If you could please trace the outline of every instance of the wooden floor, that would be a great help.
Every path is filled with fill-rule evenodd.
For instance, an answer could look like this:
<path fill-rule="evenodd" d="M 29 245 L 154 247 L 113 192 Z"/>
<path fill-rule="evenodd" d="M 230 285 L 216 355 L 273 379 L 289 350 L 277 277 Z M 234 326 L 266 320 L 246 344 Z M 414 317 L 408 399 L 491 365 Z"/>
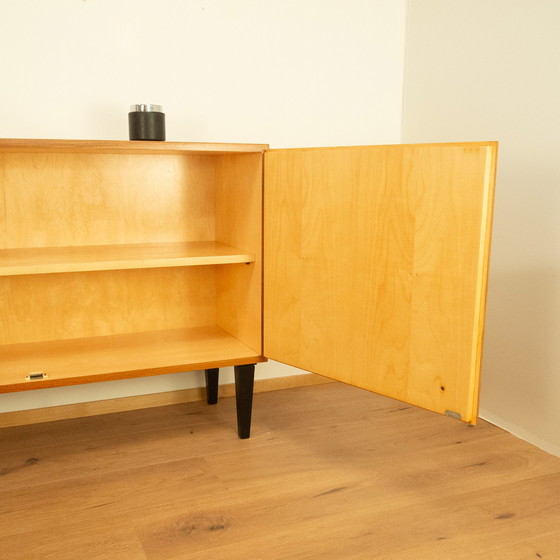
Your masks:
<path fill-rule="evenodd" d="M 233 398 L 222 399 L 217 406 L 194 403 L 0 430 L 0 558 L 7 560 L 168 560 L 370 559 L 403 560 L 509 560 L 560 559 L 560 458 L 553 457 L 487 423 L 473 427 L 338 383 L 255 394 L 253 432 L 251 440 L 237 439 Z"/>

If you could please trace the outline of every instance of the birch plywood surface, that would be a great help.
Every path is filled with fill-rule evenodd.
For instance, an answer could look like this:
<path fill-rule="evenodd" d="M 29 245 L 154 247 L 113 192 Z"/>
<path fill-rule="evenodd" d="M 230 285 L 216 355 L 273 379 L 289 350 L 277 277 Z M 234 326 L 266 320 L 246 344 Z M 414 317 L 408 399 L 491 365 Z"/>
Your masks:
<path fill-rule="evenodd" d="M 183 266 L 196 266 L 218 264 L 247 263 L 255 260 L 254 255 L 226 245 L 212 241 L 188 242 L 135 244 L 79 247 L 54 247 L 34 249 L 14 249 L 0 250 L 0 276 L 11 276 L 28 274 L 109 270 L 122 270 L 146 268 L 159 268 Z"/>
<path fill-rule="evenodd" d="M 0 314 L 0 345 L 22 345 L 46 342 L 214 326 L 239 340 L 245 354 L 261 356 L 262 230 L 262 155 L 265 145 L 252 145 L 30 140 L 0 140 L 0 296 L 5 312 Z M 177 363 L 199 363 L 184 357 Z M 232 362 L 226 354 L 218 362 Z M 239 246 L 232 246 L 228 240 L 239 240 Z M 110 354 L 100 360 L 111 360 Z"/>
<path fill-rule="evenodd" d="M 215 200 L 213 187 L 214 159 L 210 156 L 67 153 L 22 153 L 0 152 L 0 171 L 2 175 L 2 196 L 0 200 L 0 249 L 40 247 L 80 246 L 212 240 L 215 236 L 214 211 Z"/>
<path fill-rule="evenodd" d="M 216 239 L 222 243 L 243 249 L 254 256 L 253 263 L 247 266 L 236 266 L 216 267 L 216 320 L 218 325 L 258 353 L 262 353 L 262 185 L 263 162 L 261 154 L 245 154 L 233 156 L 223 156 L 217 159 L 215 172 L 216 192 Z"/>
<path fill-rule="evenodd" d="M 0 393 L 128 378 L 205 369 L 211 367 L 221 367 L 262 362 L 260 355 L 217 327 L 216 326 L 185 328 L 65 340 L 59 340 L 21 344 L 5 345 L 2 349 L 3 355 L 0 364 Z M 38 372 L 44 373 L 44 377 L 37 381 L 29 380 L 28 376 Z"/>
<path fill-rule="evenodd" d="M 61 274 L 29 275 L 0 278 L 0 298 L 5 304 L 7 312 L 0 314 L 0 344 L 9 344 L 101 336 L 126 333 L 203 326 L 215 324 L 215 280 L 214 267 L 201 266 L 196 267 L 137 270 L 123 270 Z"/>
<path fill-rule="evenodd" d="M 442 413 L 450 413 L 472 423 L 476 418 L 496 150 L 496 143 L 445 144 L 271 151 L 265 154 L 265 356 Z"/>

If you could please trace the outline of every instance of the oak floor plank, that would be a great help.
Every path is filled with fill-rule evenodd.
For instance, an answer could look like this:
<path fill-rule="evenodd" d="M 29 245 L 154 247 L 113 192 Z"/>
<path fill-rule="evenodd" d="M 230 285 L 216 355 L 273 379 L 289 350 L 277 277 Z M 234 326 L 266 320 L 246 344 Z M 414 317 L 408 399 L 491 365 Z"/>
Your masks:
<path fill-rule="evenodd" d="M 364 540 L 372 551 L 367 535 L 391 532 L 400 543 L 417 523 L 417 529 L 411 540 L 416 548 L 424 537 L 422 521 L 425 515 L 434 516 L 435 528 L 443 531 L 429 542 L 430 549 L 441 539 L 450 538 L 446 532 L 464 531 L 465 521 L 455 510 L 458 504 L 468 510 L 470 496 L 496 488 L 496 495 L 510 492 L 517 480 L 522 482 L 520 488 L 526 485 L 528 469 L 524 460 L 511 467 L 508 484 L 496 477 L 496 471 L 485 474 L 483 467 L 464 465 L 455 470 L 429 469 L 426 463 L 417 475 L 414 471 L 418 469 L 411 460 L 408 477 L 401 474 L 399 467 L 389 463 L 383 468 L 379 465 L 368 473 L 344 475 L 344 468 L 321 471 L 311 464 L 306 477 L 288 473 L 259 486 L 248 487 L 231 492 L 229 496 L 247 493 L 246 502 L 213 500 L 210 508 L 197 499 L 196 516 L 172 515 L 141 525 L 140 536 L 150 559 L 175 558 L 184 549 L 195 550 L 198 555 L 205 549 L 224 548 L 222 558 L 238 558 L 235 552 L 239 547 L 239 558 L 252 551 L 276 550 L 276 541 L 291 537 L 303 548 L 306 541 L 310 537 L 310 548 L 302 558 L 346 558 L 335 554 L 331 539 L 338 534 L 335 540 Z M 274 555 L 261 557 L 284 558 L 298 557 L 295 550 L 280 548 Z M 276 488 L 281 497 L 263 495 L 264 489 Z M 311 552 L 315 541 L 330 543 L 327 547 Z M 510 514 L 508 502 L 494 517 Z M 280 492 L 286 486 L 294 492 L 289 498 Z M 546 469 L 553 471 L 552 481 L 558 480 L 558 473 L 549 464 Z M 551 519 L 552 526 L 559 521 L 555 512 Z M 493 497 L 484 506 L 489 507 L 497 500 Z M 508 458 L 497 468 L 503 471 Z M 304 462 L 299 470 L 307 471 Z M 344 545 L 345 554 L 349 554 L 348 546 Z M 231 470 L 241 467 L 235 463 Z M 482 523 L 488 523 L 486 514 Z M 211 531 L 217 525 L 221 530 Z M 392 519 L 387 526 L 386 518 Z M 514 503 L 517 495 L 511 496 Z M 391 552 L 389 547 L 383 553 Z"/>
<path fill-rule="evenodd" d="M 460 560 L 470 560 L 471 558 L 475 560 L 525 560 L 553 559 L 560 558 L 560 535 L 558 529 L 549 533 L 534 535 L 528 538 L 514 539 L 506 545 L 500 544 L 496 547 L 490 545 L 485 551 L 461 555 Z"/>
<path fill-rule="evenodd" d="M 146 560 L 145 553 L 133 527 L 122 521 L 116 526 L 108 521 L 89 521 L 80 523 L 70 523 L 55 529 L 49 528 L 43 529 L 39 526 L 34 528 L 28 527 L 28 532 L 12 535 L 7 539 L 3 539 L 0 549 L 3 558 L 11 560 L 74 560 L 78 559 L 97 560 L 117 559 L 122 560 Z"/>
<path fill-rule="evenodd" d="M 223 485 L 211 471 L 201 457 L 113 471 L 97 475 L 92 475 L 53 482 L 45 481 L 41 484 L 0 492 L 0 538 L 26 531 L 30 526 L 45 527 L 55 527 L 73 522 L 103 519 L 127 519 L 135 510 L 172 501 L 178 497 L 207 496 L 224 490 Z"/>
<path fill-rule="evenodd" d="M 325 481 L 310 477 L 304 481 L 265 485 L 243 490 L 234 490 L 215 496 L 211 503 L 201 499 L 192 500 L 178 511 L 171 506 L 157 512 L 140 512 L 134 521 L 148 558 L 154 560 L 182 557 L 186 553 L 203 555 L 207 552 L 226 546 L 228 552 L 222 558 L 228 558 L 229 551 L 238 548 L 245 557 L 257 558 L 266 556 L 247 556 L 255 539 L 271 535 L 280 535 L 286 531 L 292 534 L 299 534 L 300 527 L 304 527 L 310 520 L 330 517 L 329 504 L 338 503 L 331 488 L 325 486 Z M 346 512 L 346 506 L 339 506 Z"/>
<path fill-rule="evenodd" d="M 3 489 L 8 490 L 40 484 L 83 478 L 92 474 L 98 474 L 144 466 L 193 458 L 198 458 L 205 454 L 240 447 L 236 435 L 234 422 L 224 423 L 217 419 L 213 424 L 209 422 L 141 432 L 112 436 L 109 429 L 89 438 L 61 444 L 22 449 L 12 452 L 0 453 L 0 477 Z M 253 426 L 251 438 L 241 444 L 245 447 L 258 446 L 270 438 L 268 430 L 256 420 Z"/>
<path fill-rule="evenodd" d="M 416 504 L 398 506 L 379 511 L 367 506 L 356 507 L 352 500 L 346 511 L 333 514 L 327 507 L 319 516 L 300 519 L 297 527 L 278 526 L 272 531 L 246 540 L 220 544 L 214 538 L 214 549 L 208 541 L 203 550 L 180 555 L 159 554 L 144 546 L 149 559 L 158 560 L 169 558 L 176 560 L 209 560 L 213 558 L 240 560 L 248 557 L 280 560 L 318 558 L 330 560 L 362 560 L 380 558 L 387 560 L 439 560 L 477 558 L 482 559 L 488 550 L 505 544 L 514 550 L 519 546 L 526 547 L 525 540 L 528 534 L 534 535 L 535 547 L 551 547 L 551 532 L 560 537 L 558 492 L 560 488 L 558 475 L 537 480 L 524 489 L 524 482 L 507 485 L 486 494 L 480 492 L 458 495 L 452 503 L 445 497 L 427 500 Z M 518 507 L 519 501 L 535 499 L 535 506 L 524 511 Z"/>
<path fill-rule="evenodd" d="M 86 440 L 105 434 L 116 436 L 176 427 L 195 425 L 207 422 L 214 422 L 218 417 L 230 422 L 232 418 L 226 418 L 223 407 L 209 407 L 203 402 L 194 402 L 187 405 L 179 404 L 124 412 L 120 412 L 65 420 L 58 420 L 54 426 L 52 422 L 31 424 L 0 429 L 0 451 L 26 449 Z"/>
<path fill-rule="evenodd" d="M 455 493 L 487 488 L 559 471 L 559 459 L 547 455 L 534 448 L 519 449 L 514 438 L 489 437 L 459 444 L 451 442 L 438 448 L 422 449 L 415 439 L 400 447 L 380 446 L 360 448 L 348 446 L 348 441 L 355 443 L 352 437 L 359 429 L 356 425 L 345 430 L 339 429 L 334 442 L 324 446 L 317 445 L 317 437 L 297 442 L 285 442 L 278 439 L 263 448 L 249 448 L 235 452 L 227 452 L 205 457 L 213 471 L 229 489 L 251 489 L 258 485 L 283 482 L 289 484 L 321 477 L 335 487 L 339 480 L 379 486 L 376 492 L 393 501 L 403 495 L 408 499 L 409 495 L 445 492 L 451 496 Z"/>
<path fill-rule="evenodd" d="M 560 478 L 556 473 L 496 487 L 482 492 L 471 492 L 458 496 L 451 505 L 441 499 L 428 504 L 421 512 L 417 507 L 414 512 L 417 522 L 407 511 L 407 539 L 402 539 L 397 551 L 386 551 L 382 557 L 386 560 L 422 558 L 445 559 L 452 557 L 462 560 L 487 558 L 492 550 L 497 554 L 508 549 L 520 558 L 538 558 L 540 545 L 550 549 L 552 535 L 556 535 L 556 552 L 560 551 Z M 387 517 L 384 528 L 386 534 L 395 534 L 391 517 Z M 527 556 L 519 556 L 523 550 L 527 551 L 532 548 L 534 552 Z M 526 542 L 529 535 L 533 537 L 533 544 Z M 508 553 L 500 558 L 511 558 Z M 547 558 L 557 558 L 555 554 Z"/>
<path fill-rule="evenodd" d="M 3 557 L 12 559 L 67 558 L 93 559 L 182 560 L 291 559 L 478 560 L 560 558 L 560 460 L 483 421 L 475 427 L 337 383 L 255 394 L 253 434 L 250 440 L 236 439 L 234 399 L 221 399 L 217 407 L 194 403 L 0 430 L 0 540 Z"/>

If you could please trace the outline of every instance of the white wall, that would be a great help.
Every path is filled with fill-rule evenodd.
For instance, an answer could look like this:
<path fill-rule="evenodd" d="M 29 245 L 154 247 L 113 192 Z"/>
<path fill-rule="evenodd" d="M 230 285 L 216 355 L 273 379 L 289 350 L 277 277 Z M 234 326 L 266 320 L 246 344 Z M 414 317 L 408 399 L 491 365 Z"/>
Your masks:
<path fill-rule="evenodd" d="M 165 107 L 168 140 L 269 143 L 273 147 L 393 143 L 400 142 L 406 0 L 161 0 L 0 0 L 0 137 L 34 138 L 128 139 L 127 112 L 131 103 L 159 103 Z M 0 395 L 0 412 L 184 388 L 202 383 L 200 374 L 180 374 L 154 378 Z M 258 365 L 259 377 L 293 374 L 297 371 L 275 363 Z M 224 380 L 232 381 L 229 370 Z"/>
<path fill-rule="evenodd" d="M 403 141 L 500 140 L 500 149 L 481 400 L 481 416 L 560 456 L 560 141 L 560 66 L 558 60 L 560 49 L 560 2 L 555 0 L 410 0 L 408 8 Z"/>

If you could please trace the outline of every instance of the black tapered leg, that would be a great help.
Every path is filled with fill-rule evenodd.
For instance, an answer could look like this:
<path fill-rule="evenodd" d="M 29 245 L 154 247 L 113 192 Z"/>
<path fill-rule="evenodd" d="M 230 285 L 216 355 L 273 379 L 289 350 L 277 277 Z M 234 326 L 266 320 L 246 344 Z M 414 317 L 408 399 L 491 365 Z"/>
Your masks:
<path fill-rule="evenodd" d="M 207 404 L 216 404 L 218 401 L 218 392 L 219 372 L 219 368 L 213 368 L 211 369 L 206 369 L 205 372 Z"/>
<path fill-rule="evenodd" d="M 234 366 L 235 379 L 238 434 L 240 439 L 245 439 L 250 437 L 253 394 L 255 364 Z"/>

